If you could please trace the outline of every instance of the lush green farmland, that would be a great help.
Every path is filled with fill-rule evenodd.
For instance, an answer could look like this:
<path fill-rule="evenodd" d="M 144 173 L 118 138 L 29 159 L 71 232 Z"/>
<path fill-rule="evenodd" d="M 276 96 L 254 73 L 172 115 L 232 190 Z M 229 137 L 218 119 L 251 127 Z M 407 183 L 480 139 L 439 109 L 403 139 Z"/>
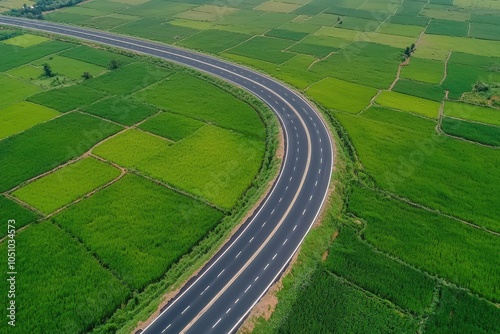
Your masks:
<path fill-rule="evenodd" d="M 428 84 L 426 83 L 400 79 L 393 88 L 393 91 L 422 98 L 432 100 L 437 102 L 441 102 L 445 95 L 445 90 L 441 86 Z"/>
<path fill-rule="evenodd" d="M 282 50 L 291 46 L 294 42 L 276 38 L 258 36 L 241 44 L 227 51 L 230 53 L 258 59 L 277 64 L 283 63 L 293 57 L 293 53 L 286 53 Z M 262 50 L 266 50 L 265 54 Z"/>
<path fill-rule="evenodd" d="M 34 127 L 20 134 L 12 136 L 0 141 L 0 173 L 2 177 L 0 184 L 0 190 L 4 191 L 14 187 L 40 174 L 48 171 L 82 154 L 98 142 L 118 131 L 119 127 L 111 123 L 100 120 L 90 116 L 76 113 L 71 113 Z"/>
<path fill-rule="evenodd" d="M 329 333 L 333 332 L 366 333 L 414 333 L 418 323 L 409 316 L 402 314 L 395 309 L 373 298 L 369 298 L 366 294 L 335 277 L 323 269 L 318 269 L 312 276 L 292 307 L 290 315 L 275 332 L 280 333 Z"/>
<path fill-rule="evenodd" d="M 139 122 L 153 115 L 159 111 L 156 108 L 136 100 L 132 98 L 120 96 L 115 96 L 110 98 L 104 99 L 83 108 L 84 111 L 110 120 L 119 123 L 130 126 Z"/>
<path fill-rule="evenodd" d="M 30 84 L 18 79 L 2 74 L 0 74 L 0 85 L 2 88 L 2 98 L 0 102 L 0 109 L 10 105 L 23 100 L 27 97 L 31 95 L 40 91 L 41 89 L 37 86 Z"/>
<path fill-rule="evenodd" d="M 66 166 L 25 186 L 13 192 L 13 196 L 38 209 L 43 213 L 48 214 L 72 202 L 82 196 L 111 181 L 120 175 L 120 171 L 112 166 L 93 158 L 86 158 L 75 163 Z M 39 195 L 43 193 L 43 198 Z"/>
<path fill-rule="evenodd" d="M 222 213 L 208 206 L 137 176 L 129 175 L 104 190 L 72 207 L 55 217 L 55 221 L 80 239 L 97 255 L 99 259 L 132 288 L 141 290 L 147 284 L 157 280 L 178 258 L 187 252 L 223 217 Z"/>
<path fill-rule="evenodd" d="M 116 60 L 120 65 L 125 65 L 133 61 L 131 59 L 121 55 L 103 50 L 88 47 L 84 46 L 77 46 L 61 53 L 62 56 L 79 60 L 99 66 L 104 67 L 108 67 L 112 60 Z"/>
<path fill-rule="evenodd" d="M 265 134 L 262 128 L 262 122 L 259 117 L 251 107 L 241 101 L 235 99 L 228 93 L 197 78 L 179 73 L 161 82 L 135 94 L 137 98 L 155 105 L 164 110 L 182 114 L 192 118 L 207 122 L 212 122 L 220 127 L 227 128 L 246 134 L 254 136 L 260 139 L 264 137 Z M 175 88 L 177 94 L 165 94 L 164 91 L 170 91 Z M 197 96 L 196 100 L 192 99 L 193 96 Z"/>
<path fill-rule="evenodd" d="M 413 58 L 408 66 L 403 67 L 400 77 L 415 80 L 425 82 L 432 84 L 439 84 L 444 77 L 444 68 L 445 66 L 443 62 L 432 60 L 416 58 Z"/>
<path fill-rule="evenodd" d="M 98 100 L 107 96 L 106 92 L 83 86 L 70 86 L 46 91 L 30 96 L 27 100 L 62 112 L 67 112 L 78 108 L 82 108 Z"/>
<path fill-rule="evenodd" d="M 3 56 L 2 61 L 0 64 L 0 71 L 5 71 L 41 58 L 54 53 L 70 48 L 73 44 L 57 41 L 52 41 L 25 48 L 8 45 L 4 43 L 0 43 L 0 52 Z"/>
<path fill-rule="evenodd" d="M 379 249 L 383 250 L 431 273 L 439 276 L 482 295 L 496 302 L 500 301 L 500 293 L 493 283 L 498 281 L 500 277 L 500 260 L 495 255 L 498 249 L 498 237 L 466 225 L 461 222 L 440 216 L 434 213 L 425 211 L 396 200 L 387 198 L 370 190 L 359 188 L 355 188 L 349 203 L 349 210 L 366 221 L 366 228 L 363 234 L 367 241 L 373 244 Z"/>
<path fill-rule="evenodd" d="M 7 234 L 8 226 L 7 221 L 11 219 L 15 219 L 16 223 L 15 222 L 16 229 L 21 228 L 30 223 L 34 221 L 38 218 L 37 214 L 25 208 L 19 204 L 3 196 L 0 196 L 0 216 L 2 220 L 3 224 L 2 229 L 0 232 L 0 238 L 2 238 Z"/>
<path fill-rule="evenodd" d="M 444 112 L 447 116 L 451 116 L 457 118 L 479 122 L 500 126 L 500 110 L 491 108 L 474 105 L 455 102 L 446 102 L 445 105 Z"/>
<path fill-rule="evenodd" d="M 204 123 L 197 120 L 180 115 L 167 112 L 159 114 L 140 125 L 141 129 L 145 130 L 172 140 L 178 141 L 186 137 L 194 132 L 204 125 Z"/>
<path fill-rule="evenodd" d="M 446 117 L 442 121 L 441 128 L 445 133 L 483 144 L 494 146 L 500 146 L 500 127 L 487 125 L 486 124 L 474 123 Z"/>
<path fill-rule="evenodd" d="M 66 57 L 56 55 L 52 55 L 35 61 L 32 64 L 40 67 L 39 73 L 42 74 L 41 66 L 44 64 L 49 64 L 54 72 L 59 75 L 63 75 L 71 79 L 76 80 L 81 80 L 83 72 L 88 72 L 92 76 L 96 76 L 103 73 L 107 70 L 100 66 L 81 61 Z"/>
<path fill-rule="evenodd" d="M 17 234 L 16 239 L 16 265 L 22 273 L 17 276 L 16 285 L 16 305 L 20 306 L 16 310 L 16 328 L 7 332 L 26 333 L 83 333 L 105 319 L 122 303 L 127 299 L 130 293 L 126 286 L 121 282 L 109 271 L 102 267 L 98 261 L 87 251 L 83 245 L 56 226 L 49 222 L 45 222 L 31 226 L 26 230 Z M 8 283 L 5 279 L 1 281 L 0 286 L 4 291 L 8 291 Z M 7 243 L 1 242 L 0 251 L 7 255 Z M 7 305 L 7 292 L 1 298 L 3 304 Z M 0 263 L 7 268 L 6 256 Z M 6 333 L 6 324 L 2 324 L 2 332 Z"/>
<path fill-rule="evenodd" d="M 22 47 L 28 47 L 43 43 L 48 41 L 51 39 L 41 36 L 34 35 L 28 34 L 22 34 L 24 35 L 17 36 L 9 39 L 4 42 L 5 44 Z"/>
<path fill-rule="evenodd" d="M 213 53 L 218 53 L 223 51 L 243 42 L 252 36 L 244 34 L 220 30 L 206 30 L 185 39 L 177 43 L 182 46 L 197 50 Z"/>
<path fill-rule="evenodd" d="M 376 103 L 382 106 L 386 107 L 414 113 L 422 115 L 430 118 L 437 119 L 440 106 L 437 102 L 415 97 L 395 92 L 384 91 L 376 98 Z"/>
<path fill-rule="evenodd" d="M 2 139 L 30 128 L 38 124 L 49 120 L 61 114 L 56 111 L 39 105 L 24 101 L 10 105 L 10 106 L 0 110 L 0 139 Z"/>
<path fill-rule="evenodd" d="M 326 268 L 373 293 L 391 301 L 408 311 L 421 314 L 431 305 L 434 286 L 436 282 L 415 269 L 403 265 L 377 252 L 367 244 L 358 239 L 353 229 L 346 227 L 341 230 L 337 240 L 332 245 L 326 264 Z"/>

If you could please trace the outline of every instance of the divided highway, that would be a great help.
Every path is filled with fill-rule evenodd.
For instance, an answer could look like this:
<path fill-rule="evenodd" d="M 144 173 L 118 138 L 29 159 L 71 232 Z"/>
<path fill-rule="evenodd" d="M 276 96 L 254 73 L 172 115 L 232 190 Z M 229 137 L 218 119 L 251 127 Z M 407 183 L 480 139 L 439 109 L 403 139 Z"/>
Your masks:
<path fill-rule="evenodd" d="M 253 307 L 282 273 L 317 218 L 326 198 L 332 171 L 334 157 L 332 143 L 327 127 L 311 105 L 293 90 L 271 78 L 250 69 L 199 53 L 162 44 L 90 29 L 39 21 L 0 16 L 0 23 L 69 36 L 157 57 L 203 71 L 240 86 L 267 103 L 278 116 L 285 135 L 285 148 L 284 161 L 278 178 L 265 200 L 230 240 L 210 261 L 181 291 L 143 332 L 149 334 L 188 333 L 234 333 Z"/>

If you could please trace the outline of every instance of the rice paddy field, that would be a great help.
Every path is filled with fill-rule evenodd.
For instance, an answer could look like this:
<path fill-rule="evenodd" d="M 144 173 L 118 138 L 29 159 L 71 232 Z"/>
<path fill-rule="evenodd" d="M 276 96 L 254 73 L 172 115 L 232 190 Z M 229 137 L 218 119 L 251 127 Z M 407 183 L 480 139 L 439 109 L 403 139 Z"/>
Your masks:
<path fill-rule="evenodd" d="M 326 218 L 306 240 L 297 262 L 276 294 L 279 303 L 270 318 L 252 317 L 253 333 L 500 333 L 499 309 L 500 197 L 500 6 L 498 1 L 446 0 L 297 0 L 277 1 L 255 0 L 214 2 L 206 0 L 93 0 L 44 14 L 46 20 L 88 26 L 163 42 L 212 54 L 255 68 L 291 84 L 316 103 L 332 126 L 338 145 L 336 186 Z M 25 225 L 44 216 L 34 203 L 23 203 L 15 194 L 46 180 L 37 176 L 76 158 L 89 151 L 93 159 L 102 159 L 131 173 L 105 189 L 56 215 L 52 224 L 85 243 L 95 257 L 129 292 L 142 289 L 164 273 L 155 266 L 169 266 L 179 255 L 173 251 L 166 259 L 158 259 L 154 244 L 129 248 L 126 240 L 134 240 L 134 228 L 119 230 L 106 218 L 100 228 L 92 224 L 95 197 L 118 198 L 124 184 L 143 190 L 149 178 L 187 193 L 213 221 L 198 222 L 201 230 L 210 230 L 220 215 L 236 204 L 256 172 L 264 151 L 265 131 L 256 113 L 246 104 L 217 87 L 173 69 L 157 70 L 128 58 L 97 49 L 8 32 L 0 33 L 0 54 L 16 54 L 0 62 L 0 86 L 10 87 L 0 102 L 0 120 L 12 120 L 29 103 L 43 106 L 31 122 L 0 129 L 0 153 L 12 144 L 25 154 L 40 154 L 45 159 L 3 171 L 5 155 L 0 154 L 0 171 L 6 212 L 17 212 Z M 56 149 L 69 140 L 52 138 L 53 123 L 72 125 L 72 117 L 100 130 L 84 141 L 78 131 L 71 154 L 62 155 L 59 149 L 26 151 L 25 141 L 49 140 Z M 62 87 L 53 90 L 51 80 L 39 77 L 41 59 L 51 60 Z M 142 270 L 127 277 L 120 267 L 129 267 L 140 261 L 141 250 L 151 255 L 151 262 Z M 110 233 L 120 233 L 120 247 L 113 249 L 102 240 Z M 83 82 L 68 60 L 91 73 L 95 77 Z M 112 59 L 120 60 L 120 68 L 112 71 L 107 67 Z M 206 153 L 205 144 L 221 148 L 212 156 Z M 125 299 L 118 287 L 114 303 Z M 110 330 L 128 334 L 132 326 Z M 142 209 L 122 200 L 118 205 Z M 71 221 L 78 216 L 89 216 L 77 223 Z M 202 90 L 195 101 L 187 97 Z M 92 326 L 82 320 L 81 331 Z M 165 190 L 157 198 L 173 196 Z M 127 105 L 127 115 L 116 112 Z M 106 333 L 101 325 L 93 333 Z M 239 173 L 225 171 L 227 165 Z M 139 76 L 149 72 L 146 81 Z M 176 94 L 161 93 L 176 90 Z"/>
<path fill-rule="evenodd" d="M 190 74 L 183 69 L 167 64 L 160 66 L 139 58 L 117 54 L 110 51 L 11 30 L 0 29 L 1 86 L 3 91 L 0 106 L 0 215 L 2 220 L 15 219 L 19 276 L 18 285 L 20 310 L 17 315 L 20 325 L 12 332 L 53 333 L 115 332 L 117 324 L 124 324 L 123 311 L 135 315 L 143 309 L 138 300 L 149 302 L 165 292 L 159 286 L 171 284 L 187 270 L 170 272 L 181 261 L 195 261 L 198 255 L 193 250 L 211 236 L 206 252 L 224 237 L 221 222 L 230 227 L 238 221 L 231 218 L 234 207 L 247 205 L 246 191 L 256 191 L 255 178 L 262 172 L 269 139 L 269 121 L 264 122 L 266 109 L 218 83 Z M 0 230 L 0 248 L 7 252 L 11 231 L 5 223 Z M 206 96 L 203 104 L 194 102 L 190 94 Z M 115 14 L 114 19 L 131 20 L 126 14 Z M 13 331 L 2 321 L 0 333 Z M 7 289 L 8 281 L 2 280 L 1 287 Z M 48 75 L 44 67 L 50 67 L 52 74 Z M 114 324 L 105 321 L 115 316 Z M 173 96 L 182 96 L 185 100 L 176 100 Z M 6 294 L 1 300 L 8 302 Z"/>

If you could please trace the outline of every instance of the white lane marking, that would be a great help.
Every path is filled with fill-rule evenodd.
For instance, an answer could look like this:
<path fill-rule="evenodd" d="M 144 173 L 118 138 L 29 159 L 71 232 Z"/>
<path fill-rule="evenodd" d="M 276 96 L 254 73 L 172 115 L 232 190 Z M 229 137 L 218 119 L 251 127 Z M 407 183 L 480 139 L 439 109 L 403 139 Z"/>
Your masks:
<path fill-rule="evenodd" d="M 265 226 L 267 222 L 264 222 L 262 225 L 263 228 Z"/>
<path fill-rule="evenodd" d="M 226 314 L 230 312 L 231 310 L 231 308 L 229 308 L 226 312 Z"/>
<path fill-rule="evenodd" d="M 287 239 L 283 242 L 283 246 L 287 243 L 288 239 Z"/>
<path fill-rule="evenodd" d="M 251 284 L 245 289 L 244 293 L 245 293 L 250 289 L 252 285 Z"/>
<path fill-rule="evenodd" d="M 162 334 L 163 333 L 172 325 L 170 323 L 166 328 L 162 330 Z"/>
<path fill-rule="evenodd" d="M 242 251 L 241 251 L 234 257 L 237 258 L 238 258 Z"/>
<path fill-rule="evenodd" d="M 313 120 L 311 116 L 309 116 L 309 119 L 312 121 Z"/>
<path fill-rule="evenodd" d="M 269 262 L 264 268 L 265 271 L 268 267 L 269 265 Z"/>
<path fill-rule="evenodd" d="M 321 158 L 320 161 L 321 165 L 323 162 L 323 158 Z"/>
<path fill-rule="evenodd" d="M 292 181 L 293 177 L 290 177 L 289 181 Z"/>
<path fill-rule="evenodd" d="M 249 241 L 250 244 L 254 239 L 254 237 L 252 237 Z"/>
<path fill-rule="evenodd" d="M 212 329 L 216 327 L 221 320 L 221 318 L 219 318 L 219 319 L 212 327 Z"/>
<path fill-rule="evenodd" d="M 272 215 L 275 211 L 275 210 L 274 208 L 271 213 Z"/>
<path fill-rule="evenodd" d="M 239 298 L 233 303 L 236 304 L 237 304 L 239 300 Z"/>
<path fill-rule="evenodd" d="M 295 171 L 296 170 L 296 166 L 294 166 L 293 170 Z"/>
<path fill-rule="evenodd" d="M 289 186 L 286 186 L 285 190 L 288 190 Z"/>
<path fill-rule="evenodd" d="M 254 281 L 255 282 L 260 278 L 257 276 Z"/>
<path fill-rule="evenodd" d="M 296 101 L 295 98 L 293 98 L 291 99 L 295 102 Z"/>
<path fill-rule="evenodd" d="M 181 315 L 185 313 L 190 307 L 190 305 L 184 309 L 181 313 Z"/>
<path fill-rule="evenodd" d="M 317 126 L 318 125 L 314 122 L 313 124 L 315 128 Z"/>
<path fill-rule="evenodd" d="M 297 227 L 297 225 L 295 225 L 293 229 L 294 232 Z"/>
<path fill-rule="evenodd" d="M 282 109 L 284 113 L 286 109 L 283 107 L 282 108 Z"/>
<path fill-rule="evenodd" d="M 322 173 L 321 172 L 321 169 L 320 168 L 318 174 Z"/>
<path fill-rule="evenodd" d="M 279 200 L 280 203 L 282 200 L 282 196 Z"/>
<path fill-rule="evenodd" d="M 303 215 L 304 215 L 307 209 L 304 209 L 304 210 L 302 214 Z"/>
<path fill-rule="evenodd" d="M 319 140 L 320 144 L 322 141 L 322 139 L 320 137 Z"/>
<path fill-rule="evenodd" d="M 298 157 L 296 157 L 296 161 L 298 161 Z"/>
<path fill-rule="evenodd" d="M 294 123 L 292 118 L 290 121 L 292 124 Z"/>
<path fill-rule="evenodd" d="M 299 152 L 299 148 L 297 148 L 297 154 Z"/>
<path fill-rule="evenodd" d="M 207 286 L 200 294 L 200 295 L 204 295 L 202 294 L 211 286 Z"/>
<path fill-rule="evenodd" d="M 309 199 L 309 201 L 311 201 L 313 197 L 313 195 L 311 195 Z"/>
<path fill-rule="evenodd" d="M 297 128 L 294 124 L 294 129 L 297 130 Z"/>
<path fill-rule="evenodd" d="M 275 254 L 272 259 L 273 260 L 276 258 L 277 254 Z"/>
<path fill-rule="evenodd" d="M 320 151 L 323 152 L 323 148 L 320 148 Z"/>
<path fill-rule="evenodd" d="M 318 182 L 317 180 L 315 183 L 315 186 L 317 186 Z"/>
<path fill-rule="evenodd" d="M 226 270 L 224 269 L 216 276 L 218 277 Z"/>

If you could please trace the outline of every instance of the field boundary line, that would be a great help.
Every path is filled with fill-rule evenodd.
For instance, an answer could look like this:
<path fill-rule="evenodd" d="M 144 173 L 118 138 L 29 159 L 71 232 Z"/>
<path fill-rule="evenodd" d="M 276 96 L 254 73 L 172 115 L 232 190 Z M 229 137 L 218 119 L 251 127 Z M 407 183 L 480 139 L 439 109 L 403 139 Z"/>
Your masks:
<path fill-rule="evenodd" d="M 453 52 L 454 51 L 449 51 L 449 52 L 444 64 L 444 74 L 442 79 L 439 84 L 441 86 L 442 86 L 447 77 L 448 73 L 448 66 L 449 60 Z M 446 98 L 447 100 L 447 95 L 449 94 L 446 94 Z"/>

